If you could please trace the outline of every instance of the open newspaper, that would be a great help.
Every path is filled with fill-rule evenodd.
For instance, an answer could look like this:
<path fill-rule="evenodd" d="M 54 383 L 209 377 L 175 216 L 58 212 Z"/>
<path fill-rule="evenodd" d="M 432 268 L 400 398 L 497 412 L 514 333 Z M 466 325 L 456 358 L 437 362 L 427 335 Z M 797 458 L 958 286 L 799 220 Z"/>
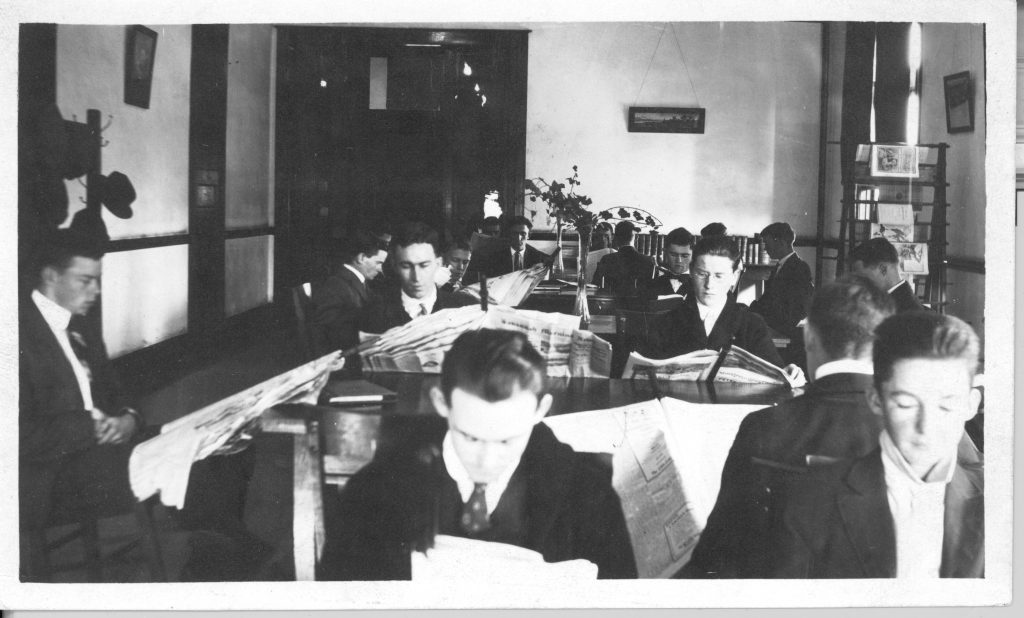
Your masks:
<path fill-rule="evenodd" d="M 212 455 L 233 452 L 246 446 L 251 435 L 248 429 L 257 423 L 262 413 L 275 405 L 286 403 L 315 403 L 331 372 L 342 368 L 344 361 L 339 352 L 333 352 L 219 401 L 162 426 L 161 434 L 136 446 L 129 459 L 129 476 L 133 493 L 141 501 L 158 492 L 164 505 L 183 508 L 192 463 Z"/>
<path fill-rule="evenodd" d="M 791 378 L 775 365 L 737 346 L 728 346 L 720 352 L 712 350 L 700 350 L 667 359 L 650 359 L 635 352 L 630 354 L 623 372 L 623 378 L 646 377 L 652 368 L 657 379 L 689 381 L 726 382 L 761 384 L 788 385 L 792 388 L 797 388 L 805 385 L 806 379 L 795 380 Z"/>
<path fill-rule="evenodd" d="M 518 306 L 528 297 L 546 276 L 548 268 L 545 264 L 537 264 L 529 268 L 512 272 L 492 278 L 487 279 L 488 303 L 510 306 Z M 461 288 L 457 293 L 468 295 L 480 301 L 480 283 L 473 283 Z"/>
<path fill-rule="evenodd" d="M 411 577 L 413 581 L 429 582 L 447 586 L 456 581 L 463 585 L 489 585 L 499 581 L 505 584 L 533 584 L 548 585 L 559 584 L 570 585 L 576 582 L 597 579 L 598 567 L 587 560 L 579 559 L 548 563 L 539 552 L 514 545 L 441 535 L 434 537 L 434 546 L 425 552 L 413 552 L 411 558 Z"/>
<path fill-rule="evenodd" d="M 616 408 L 553 416 L 544 420 L 561 441 L 582 452 L 612 453 L 612 484 L 620 498 L 640 578 L 670 578 L 687 563 L 700 537 L 718 494 L 722 469 L 740 423 L 747 414 L 762 407 L 758 405 L 729 405 L 693 404 L 667 397 Z"/>
<path fill-rule="evenodd" d="M 439 373 L 444 356 L 456 338 L 464 332 L 484 328 L 511 330 L 525 334 L 530 342 L 546 359 L 548 375 L 554 377 L 608 377 L 610 373 L 611 355 L 611 344 L 589 331 L 579 330 L 579 316 L 517 309 L 500 305 L 490 306 L 487 312 L 476 305 L 443 310 L 414 319 L 407 324 L 390 329 L 360 351 L 363 370 L 430 373 Z"/>

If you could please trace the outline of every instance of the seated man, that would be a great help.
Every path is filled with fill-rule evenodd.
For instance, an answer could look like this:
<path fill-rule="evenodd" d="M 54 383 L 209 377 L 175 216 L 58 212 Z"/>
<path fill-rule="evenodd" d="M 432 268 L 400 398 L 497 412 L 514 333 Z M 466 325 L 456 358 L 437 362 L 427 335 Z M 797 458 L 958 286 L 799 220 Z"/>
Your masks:
<path fill-rule="evenodd" d="M 449 268 L 451 276 L 448 282 L 441 286 L 441 290 L 447 292 L 452 292 L 457 291 L 469 282 L 463 282 L 463 277 L 467 270 L 471 260 L 472 254 L 470 243 L 465 240 L 456 240 L 449 243 L 444 253 L 444 265 Z"/>
<path fill-rule="evenodd" d="M 501 237 L 501 220 L 497 217 L 491 216 L 483 219 L 481 226 L 481 233 L 488 236 L 495 237 Z"/>
<path fill-rule="evenodd" d="M 599 262 L 604 256 L 616 252 L 612 247 L 613 241 L 613 231 L 611 225 L 607 221 L 603 221 L 596 224 L 592 233 L 591 246 L 587 256 L 585 281 L 592 282 Z"/>
<path fill-rule="evenodd" d="M 712 222 L 703 227 L 700 232 L 700 238 L 704 238 L 718 236 L 728 236 L 727 229 L 724 223 L 718 222 Z"/>
<path fill-rule="evenodd" d="M 762 316 L 769 327 L 788 337 L 796 337 L 799 330 L 798 324 L 806 315 L 814 290 L 809 266 L 795 252 L 793 248 L 795 237 L 794 232 L 788 223 L 778 222 L 766 226 L 760 233 L 768 256 L 779 261 L 766 282 L 763 295 L 751 304 L 750 310 Z"/>
<path fill-rule="evenodd" d="M 871 357 L 875 328 L 895 311 L 890 297 L 863 278 L 847 278 L 823 286 L 814 297 L 807 320 L 804 341 L 812 383 L 801 396 L 747 416 L 741 424 L 725 464 L 717 501 L 684 574 L 689 577 L 724 577 L 764 578 L 767 560 L 773 498 L 788 474 L 803 471 L 818 462 L 864 455 L 877 447 L 882 420 L 872 412 L 867 400 L 873 373 Z"/>
<path fill-rule="evenodd" d="M 693 285 L 689 270 L 695 238 L 686 228 L 680 227 L 669 232 L 665 239 L 662 264 L 661 274 L 648 283 L 646 289 L 646 295 L 654 300 L 660 296 L 676 294 L 687 298 L 692 292 Z"/>
<path fill-rule="evenodd" d="M 981 395 L 974 386 L 980 344 L 971 327 L 954 317 L 921 311 L 902 313 L 888 319 L 877 329 L 873 355 L 875 375 L 869 400 L 873 410 L 881 416 L 885 429 L 879 436 L 879 447 L 859 459 L 817 469 L 786 489 L 779 524 L 773 535 L 774 576 L 786 578 L 892 578 L 984 577 L 984 486 L 982 457 L 964 431 L 964 423 L 976 414 Z"/>
<path fill-rule="evenodd" d="M 375 235 L 358 231 L 337 250 L 337 258 L 342 263 L 333 265 L 333 273 L 324 280 L 313 283 L 310 319 L 316 350 L 321 354 L 340 349 L 344 350 L 359 344 L 357 324 L 362 307 L 369 301 L 368 282 L 373 280 L 380 274 L 387 255 L 387 245 Z"/>
<path fill-rule="evenodd" d="M 482 271 L 489 277 L 493 277 L 528 268 L 540 263 L 545 263 L 550 259 L 545 253 L 527 244 L 533 224 L 528 218 L 520 215 L 513 218 L 508 225 L 505 236 L 509 244 L 508 250 L 495 252 L 487 261 Z"/>
<path fill-rule="evenodd" d="M 437 231 L 417 221 L 401 225 L 392 236 L 391 255 L 400 285 L 391 287 L 365 305 L 359 323 L 360 330 L 371 333 L 382 333 L 393 327 L 405 324 L 414 318 L 448 308 L 470 305 L 476 302 L 470 296 L 445 292 L 438 289 L 435 277 L 441 261 L 438 244 L 439 240 Z"/>
<path fill-rule="evenodd" d="M 709 238 L 703 238 L 695 244 L 691 272 L 694 284 L 694 293 L 679 307 L 672 310 L 649 337 L 647 345 L 640 350 L 641 354 L 653 358 L 667 358 L 703 349 L 720 350 L 727 345 L 735 345 L 779 367 L 785 366 L 770 337 L 767 327 L 760 316 L 749 311 L 746 305 L 736 302 L 732 292 L 739 278 L 740 257 L 734 242 L 726 236 L 714 236 Z M 802 373 L 795 365 L 787 365 L 785 371 L 795 377 Z"/>
<path fill-rule="evenodd" d="M 865 241 L 853 249 L 849 256 L 851 273 L 868 278 L 891 295 L 896 303 L 897 313 L 924 309 L 916 296 L 910 283 L 901 277 L 898 266 L 898 254 L 895 247 L 886 239 L 879 237 Z"/>
<path fill-rule="evenodd" d="M 129 511 L 135 500 L 128 482 L 128 463 L 132 437 L 143 427 L 142 417 L 125 403 L 119 381 L 108 360 L 98 320 L 85 320 L 86 315 L 99 298 L 103 248 L 96 240 L 69 230 L 61 230 L 48 239 L 37 260 L 36 284 L 29 298 L 22 298 L 19 320 L 20 357 L 19 440 L 19 491 L 22 539 L 22 576 L 32 579 L 28 529 L 34 526 L 44 527 L 55 512 L 87 514 L 99 518 Z"/>
<path fill-rule="evenodd" d="M 620 501 L 611 485 L 610 469 L 591 454 L 577 453 L 559 441 L 542 421 L 552 403 L 551 395 L 545 393 L 545 361 L 521 333 L 486 329 L 464 333 L 457 339 L 443 361 L 440 386 L 430 390 L 431 401 L 441 416 L 427 431 L 418 432 L 408 444 L 374 460 L 350 480 L 341 495 L 336 517 L 331 517 L 320 579 L 410 579 L 410 552 L 431 545 L 434 533 L 516 545 L 537 551 L 549 562 L 583 558 L 597 564 L 601 578 L 635 578 L 635 563 Z"/>
<path fill-rule="evenodd" d="M 617 296 L 637 296 L 646 284 L 654 278 L 655 263 L 653 258 L 639 253 L 632 245 L 636 228 L 630 221 L 621 221 L 615 225 L 613 243 L 617 251 L 603 257 L 599 262 L 592 281 L 595 284 L 611 290 Z"/>

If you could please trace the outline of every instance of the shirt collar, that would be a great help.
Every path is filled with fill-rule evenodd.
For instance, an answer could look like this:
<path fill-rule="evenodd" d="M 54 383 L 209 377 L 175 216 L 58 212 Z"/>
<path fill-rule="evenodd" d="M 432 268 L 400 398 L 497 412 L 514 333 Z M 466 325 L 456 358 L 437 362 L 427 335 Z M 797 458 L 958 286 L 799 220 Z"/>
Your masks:
<path fill-rule="evenodd" d="M 421 299 L 415 299 L 409 296 L 402 289 L 400 293 L 403 306 L 410 315 L 419 315 L 421 306 L 426 306 L 427 313 L 431 313 L 436 302 L 437 298 L 437 289 L 434 285 L 427 296 Z"/>
<path fill-rule="evenodd" d="M 896 289 L 905 283 L 905 282 L 902 278 L 899 282 L 890 288 L 889 287 L 888 293 L 890 294 Z"/>
<path fill-rule="evenodd" d="M 63 331 L 67 330 L 72 315 L 70 311 L 62 307 L 52 300 L 37 290 L 33 290 L 31 296 L 43 317 L 52 330 L 57 331 Z"/>
<path fill-rule="evenodd" d="M 795 251 L 792 251 L 785 256 L 779 259 L 778 263 L 777 264 L 777 269 L 781 269 L 783 265 L 791 256 L 795 255 Z"/>
<path fill-rule="evenodd" d="M 475 484 L 471 479 L 469 474 L 454 448 L 451 429 L 446 434 L 442 444 L 442 457 L 449 476 L 455 481 L 464 502 L 468 501 L 474 489 Z M 519 464 L 519 459 L 512 464 L 493 482 L 486 485 L 485 495 L 488 509 L 488 513 L 493 513 L 512 476 Z"/>
<path fill-rule="evenodd" d="M 848 358 L 825 362 L 817 368 L 813 379 L 818 380 L 826 376 L 839 373 L 849 373 L 873 375 L 873 365 L 871 361 L 853 359 Z"/>
<path fill-rule="evenodd" d="M 366 284 L 366 279 L 364 275 L 360 271 L 350 264 L 345 263 L 344 266 L 356 276 L 362 283 Z"/>
<path fill-rule="evenodd" d="M 915 493 L 929 487 L 943 487 L 951 481 L 955 471 L 957 456 L 956 447 L 952 450 L 946 463 L 947 469 L 944 477 L 935 481 L 927 482 L 919 478 L 891 438 L 888 431 L 881 431 L 879 438 L 879 442 L 881 449 L 883 466 L 887 483 L 893 482 Z"/>

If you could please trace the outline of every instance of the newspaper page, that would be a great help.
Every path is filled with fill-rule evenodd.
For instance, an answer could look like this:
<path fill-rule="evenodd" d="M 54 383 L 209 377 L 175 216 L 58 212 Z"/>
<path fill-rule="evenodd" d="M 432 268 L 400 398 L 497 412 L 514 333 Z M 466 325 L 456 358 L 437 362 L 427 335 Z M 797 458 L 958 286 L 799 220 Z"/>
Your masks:
<path fill-rule="evenodd" d="M 539 552 L 513 545 L 444 535 L 437 535 L 434 539 L 434 546 L 425 552 L 413 552 L 411 556 L 411 573 L 413 581 L 451 585 L 452 581 L 462 584 L 489 584 L 495 582 L 523 584 L 534 583 L 548 585 L 555 583 L 569 585 L 581 581 L 597 579 L 598 571 L 597 564 L 581 559 L 548 563 Z"/>
<path fill-rule="evenodd" d="M 510 306 L 518 306 L 531 294 L 545 277 L 547 273 L 547 264 L 539 263 L 527 269 L 512 272 L 492 278 L 487 279 L 489 303 Z M 480 283 L 471 283 L 460 289 L 458 293 L 470 296 L 477 300 L 480 300 Z"/>
<path fill-rule="evenodd" d="M 653 369 L 657 379 L 675 381 L 707 381 L 721 353 L 713 350 L 700 350 L 667 359 L 649 359 L 635 352 L 630 354 L 623 372 L 623 378 L 648 377 L 648 371 Z M 795 380 L 786 375 L 780 368 L 737 346 L 731 346 L 714 376 L 713 381 L 758 384 L 787 385 L 795 389 L 807 383 L 805 378 Z"/>
<path fill-rule="evenodd" d="M 622 375 L 625 378 L 630 379 L 638 376 L 646 378 L 649 370 L 653 369 L 657 379 L 664 380 L 695 381 L 705 380 L 708 372 L 717 360 L 719 353 L 713 350 L 700 350 L 667 359 L 650 359 L 636 352 L 630 353 Z"/>
<path fill-rule="evenodd" d="M 333 352 L 203 408 L 162 426 L 161 434 L 136 446 L 129 459 L 129 477 L 133 493 L 141 501 L 159 492 L 164 505 L 183 508 L 192 463 L 227 449 L 237 448 L 239 440 L 244 443 L 250 436 L 246 432 L 251 423 L 255 423 L 265 410 L 282 403 L 315 403 L 331 372 L 342 368 L 344 361 L 339 352 Z"/>

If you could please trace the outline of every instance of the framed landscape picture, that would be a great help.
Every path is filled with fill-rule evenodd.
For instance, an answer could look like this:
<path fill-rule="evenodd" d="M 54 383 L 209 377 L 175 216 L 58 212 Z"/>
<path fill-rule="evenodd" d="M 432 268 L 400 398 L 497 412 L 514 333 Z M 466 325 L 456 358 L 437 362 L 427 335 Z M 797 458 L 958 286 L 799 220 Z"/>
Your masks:
<path fill-rule="evenodd" d="M 128 104 L 143 108 L 149 108 L 157 35 L 155 31 L 140 25 L 130 25 L 126 29 L 124 83 L 124 101 Z"/>
<path fill-rule="evenodd" d="M 705 108 L 644 107 L 629 107 L 628 132 L 681 133 L 698 133 L 703 134 L 705 130 Z"/>

